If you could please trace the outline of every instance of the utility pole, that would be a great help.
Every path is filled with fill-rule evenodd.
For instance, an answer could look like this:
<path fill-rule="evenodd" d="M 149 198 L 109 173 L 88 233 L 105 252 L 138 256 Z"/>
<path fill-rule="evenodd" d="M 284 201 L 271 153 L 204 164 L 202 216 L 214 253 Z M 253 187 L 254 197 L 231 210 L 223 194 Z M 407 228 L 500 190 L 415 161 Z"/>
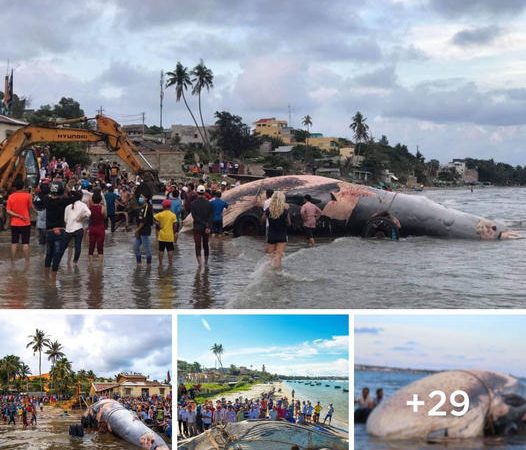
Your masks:
<path fill-rule="evenodd" d="M 162 132 L 163 130 L 163 109 L 164 89 L 164 74 L 163 70 L 161 70 L 160 77 L 160 126 Z"/>
<path fill-rule="evenodd" d="M 145 123 L 145 112 L 143 112 L 141 113 L 142 119 L 142 136 L 144 139 Z"/>
<path fill-rule="evenodd" d="M 289 103 L 288 108 L 288 120 L 289 118 L 288 125 L 290 127 L 292 127 L 291 110 L 291 106 Z"/>
<path fill-rule="evenodd" d="M 104 108 L 103 110 L 102 104 L 99 109 L 97 111 L 98 115 L 103 115 Z"/>

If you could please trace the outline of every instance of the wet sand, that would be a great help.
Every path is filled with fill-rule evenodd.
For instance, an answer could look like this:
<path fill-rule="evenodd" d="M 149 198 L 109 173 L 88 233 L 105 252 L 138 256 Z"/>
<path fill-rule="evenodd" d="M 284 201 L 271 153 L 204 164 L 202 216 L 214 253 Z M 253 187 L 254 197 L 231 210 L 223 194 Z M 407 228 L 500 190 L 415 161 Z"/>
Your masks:
<path fill-rule="evenodd" d="M 38 411 L 37 426 L 30 427 L 23 429 L 20 418 L 15 426 L 0 422 L 0 448 L 5 449 L 46 450 L 104 449 L 121 450 L 136 450 L 136 447 L 110 434 L 101 434 L 94 432 L 86 433 L 83 438 L 74 438 L 69 436 L 69 425 L 80 423 L 81 411 L 71 411 L 69 416 L 61 416 L 63 409 L 46 406 L 43 412 Z"/>

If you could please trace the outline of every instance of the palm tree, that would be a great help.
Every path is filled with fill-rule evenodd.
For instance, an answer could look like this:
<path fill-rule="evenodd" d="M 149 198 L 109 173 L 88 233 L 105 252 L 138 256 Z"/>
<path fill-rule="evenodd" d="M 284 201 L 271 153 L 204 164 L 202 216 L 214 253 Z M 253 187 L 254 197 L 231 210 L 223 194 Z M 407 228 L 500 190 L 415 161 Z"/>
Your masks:
<path fill-rule="evenodd" d="M 216 357 L 220 365 L 222 371 L 223 367 L 221 357 L 224 351 L 223 346 L 222 344 L 218 344 L 214 343 L 210 350 L 211 350 Z"/>
<path fill-rule="evenodd" d="M 29 379 L 29 375 L 31 375 L 31 371 L 29 366 L 21 361 L 17 374 L 20 380 L 24 380 L 28 381 Z M 29 391 L 28 384 L 26 381 L 26 391 Z"/>
<path fill-rule="evenodd" d="M 37 351 L 39 355 L 39 372 L 41 392 L 43 391 L 42 375 L 41 370 L 41 354 L 44 347 L 48 347 L 50 344 L 50 340 L 46 336 L 44 331 L 36 329 L 34 336 L 28 336 L 32 340 L 26 345 L 26 349 L 27 348 L 31 347 L 34 355 Z"/>
<path fill-rule="evenodd" d="M 307 155 L 309 150 L 309 146 L 310 128 L 312 125 L 312 119 L 310 115 L 307 115 L 302 118 L 302 124 L 307 127 L 306 146 L 305 158 L 305 162 L 307 162 Z"/>
<path fill-rule="evenodd" d="M 47 345 L 48 349 L 44 353 L 48 355 L 48 359 L 52 364 L 52 368 L 53 368 L 56 361 L 64 357 L 65 355 L 62 351 L 62 344 L 61 344 L 56 340 Z"/>
<path fill-rule="evenodd" d="M 74 381 L 74 374 L 71 363 L 67 358 L 62 358 L 57 360 L 50 372 L 50 375 L 54 385 L 59 393 L 64 394 L 68 390 L 70 386 Z"/>
<path fill-rule="evenodd" d="M 354 121 L 348 126 L 353 130 L 354 134 L 354 140 L 360 145 L 368 140 L 369 136 L 369 126 L 365 123 L 367 119 L 363 115 L 359 110 L 352 119 Z"/>
<path fill-rule="evenodd" d="M 190 114 L 201 137 L 202 141 L 206 144 L 205 139 L 203 135 L 195 117 L 186 99 L 185 92 L 189 87 L 192 87 L 192 83 L 187 68 L 183 66 L 181 62 L 178 61 L 176 65 L 176 70 L 172 71 L 166 73 L 167 79 L 166 87 L 175 86 L 176 94 L 176 100 L 178 103 L 182 97 L 186 107 Z"/>
<path fill-rule="evenodd" d="M 9 384 L 11 380 L 11 378 L 15 379 L 19 371 L 21 366 L 23 363 L 18 356 L 12 355 L 7 355 L 0 360 L 0 372 L 2 373 L 2 377 L 6 382 L 6 387 L 9 388 Z"/>
<path fill-rule="evenodd" d="M 57 360 L 58 360 L 64 357 L 65 355 L 62 351 L 62 344 L 61 344 L 56 340 L 47 345 L 48 349 L 44 353 L 48 355 L 48 360 L 52 362 L 53 365 Z"/>
<path fill-rule="evenodd" d="M 201 59 L 199 64 L 194 67 L 191 73 L 193 77 L 192 81 L 193 85 L 192 95 L 198 95 L 198 103 L 199 113 L 201 121 L 203 132 L 206 139 L 205 143 L 210 154 L 211 150 L 209 138 L 208 133 L 205 126 L 203 118 L 201 104 L 201 93 L 204 87 L 208 92 L 213 86 L 213 78 L 214 78 L 212 70 L 206 67 L 202 59 Z"/>

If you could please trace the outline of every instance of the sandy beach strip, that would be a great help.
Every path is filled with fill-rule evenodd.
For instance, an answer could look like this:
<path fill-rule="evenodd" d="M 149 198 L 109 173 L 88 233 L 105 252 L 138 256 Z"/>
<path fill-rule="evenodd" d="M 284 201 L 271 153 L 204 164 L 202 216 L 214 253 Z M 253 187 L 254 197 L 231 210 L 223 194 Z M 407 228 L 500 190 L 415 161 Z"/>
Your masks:
<path fill-rule="evenodd" d="M 234 401 L 242 396 L 242 400 L 247 399 L 260 399 L 263 393 L 269 393 L 274 386 L 275 389 L 274 400 L 285 397 L 290 401 L 292 398 L 292 390 L 289 386 L 282 382 L 272 382 L 274 383 L 262 384 L 256 384 L 247 390 L 229 393 L 220 394 L 213 398 L 213 401 L 224 399 L 227 401 L 236 402 Z M 326 426 L 335 432 L 343 434 L 347 437 L 349 432 L 349 424 L 333 418 L 330 427 Z M 299 397 L 296 395 L 293 400 L 307 401 L 308 400 L 313 401 L 313 399 Z M 324 417 L 324 413 L 322 410 L 322 418 Z"/>

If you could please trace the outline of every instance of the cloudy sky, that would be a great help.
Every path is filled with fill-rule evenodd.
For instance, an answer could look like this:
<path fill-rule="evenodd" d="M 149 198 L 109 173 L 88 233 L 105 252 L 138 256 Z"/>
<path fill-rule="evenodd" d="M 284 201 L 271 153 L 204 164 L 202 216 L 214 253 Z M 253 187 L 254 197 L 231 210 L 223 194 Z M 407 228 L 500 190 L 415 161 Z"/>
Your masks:
<path fill-rule="evenodd" d="M 526 2 L 519 0 L 333 0 L 329 2 L 266 0 L 217 2 L 212 0 L 82 0 L 74 3 L 68 0 L 0 0 L 4 44 L 0 50 L 0 64 L 9 61 L 15 70 L 15 93 L 30 97 L 33 108 L 45 103 L 56 103 L 62 95 L 78 99 L 90 117 L 101 105 L 107 113 L 123 123 L 137 122 L 137 114 L 145 111 L 147 124 L 159 124 L 159 71 L 174 69 L 177 60 L 192 68 L 202 58 L 215 74 L 214 89 L 204 100 L 205 120 L 212 123 L 214 110 L 227 110 L 242 116 L 246 124 L 269 115 L 288 120 L 288 104 L 292 114 L 291 125 L 298 127 L 304 115 L 311 114 L 314 132 L 351 138 L 349 123 L 357 109 L 364 113 L 375 138 L 385 134 L 391 143 L 403 142 L 415 153 L 417 144 L 424 156 L 445 162 L 453 157 L 493 158 L 515 164 L 525 164 L 524 142 L 526 117 Z M 191 122 L 182 104 L 176 104 L 172 90 L 166 93 L 164 125 Z"/>
<path fill-rule="evenodd" d="M 178 359 L 190 362 L 196 361 L 205 367 L 218 367 L 214 354 L 209 350 L 215 343 L 223 345 L 224 351 L 222 356 L 223 366 L 228 367 L 232 364 L 261 370 L 263 363 L 268 372 L 284 375 L 325 376 L 349 376 L 348 351 L 348 316 L 344 315 L 217 315 L 189 316 L 179 315 L 178 320 Z"/>
<path fill-rule="evenodd" d="M 31 368 L 32 374 L 38 375 L 38 354 L 34 356 L 32 350 L 25 347 L 31 340 L 28 336 L 35 334 L 35 329 L 43 330 L 52 341 L 57 340 L 63 345 L 63 351 L 72 363 L 73 370 L 77 371 L 81 369 L 92 370 L 99 376 L 109 377 L 123 371 L 139 372 L 149 376 L 153 379 L 164 380 L 168 370 L 172 371 L 172 347 L 171 316 L 151 315 L 103 315 L 36 314 L 16 314 L 4 312 L 0 317 L 0 358 L 8 354 L 16 354 Z M 51 366 L 44 353 L 42 359 L 42 373 L 46 373 Z"/>
<path fill-rule="evenodd" d="M 522 315 L 428 315 L 384 316 L 355 316 L 355 360 L 357 364 L 365 364 L 404 368 L 431 369 L 439 370 L 452 369 L 478 369 L 491 370 L 526 377 L 526 360 L 524 356 L 524 343 L 526 339 L 526 316 Z"/>

